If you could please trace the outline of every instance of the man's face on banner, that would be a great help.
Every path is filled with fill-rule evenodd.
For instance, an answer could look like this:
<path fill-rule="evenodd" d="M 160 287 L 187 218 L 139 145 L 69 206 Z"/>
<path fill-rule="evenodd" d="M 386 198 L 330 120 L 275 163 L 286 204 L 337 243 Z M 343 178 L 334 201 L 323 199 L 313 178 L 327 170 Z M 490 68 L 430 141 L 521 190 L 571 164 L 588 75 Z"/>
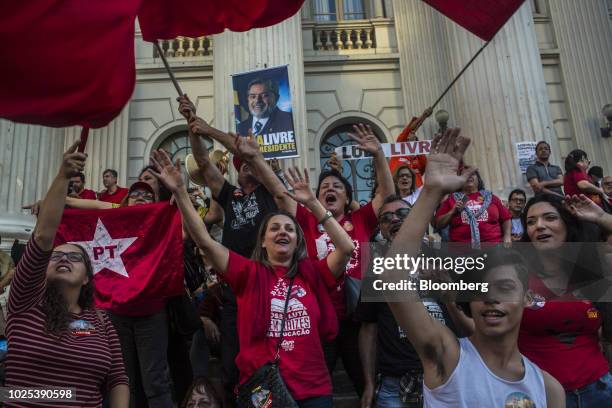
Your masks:
<path fill-rule="evenodd" d="M 276 95 L 268 89 L 265 84 L 256 83 L 251 86 L 248 91 L 248 106 L 250 114 L 257 118 L 268 117 L 276 106 Z"/>

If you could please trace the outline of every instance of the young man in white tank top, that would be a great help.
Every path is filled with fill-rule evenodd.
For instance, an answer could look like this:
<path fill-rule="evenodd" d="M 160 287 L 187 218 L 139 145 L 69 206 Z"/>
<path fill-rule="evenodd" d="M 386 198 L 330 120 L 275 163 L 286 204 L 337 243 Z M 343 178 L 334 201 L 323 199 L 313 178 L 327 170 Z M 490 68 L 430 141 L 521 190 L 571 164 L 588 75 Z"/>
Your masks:
<path fill-rule="evenodd" d="M 517 342 L 523 309 L 528 302 L 526 279 L 521 268 L 516 266 L 517 256 L 509 253 L 498 257 L 488 266 L 489 262 L 485 260 L 485 272 L 482 277 L 490 284 L 485 299 L 470 302 L 468 306 L 474 321 L 475 331 L 471 337 L 458 340 L 450 330 L 431 317 L 418 298 L 417 291 L 405 291 L 406 297 L 404 302 L 388 302 L 397 321 L 419 355 L 424 368 L 424 403 L 426 408 L 464 407 L 469 408 L 539 407 L 565 408 L 565 395 L 559 382 L 521 355 L 518 349 Z M 450 129 L 434 138 L 426 172 L 424 189 L 398 233 L 386 257 L 393 258 L 397 255 L 415 257 L 419 256 L 421 239 L 435 210 L 445 194 L 457 191 L 475 170 L 466 168 L 458 175 L 459 167 L 470 140 L 459 135 L 459 129 Z M 387 270 L 379 277 L 386 282 L 398 282 L 405 278 L 405 270 Z"/>

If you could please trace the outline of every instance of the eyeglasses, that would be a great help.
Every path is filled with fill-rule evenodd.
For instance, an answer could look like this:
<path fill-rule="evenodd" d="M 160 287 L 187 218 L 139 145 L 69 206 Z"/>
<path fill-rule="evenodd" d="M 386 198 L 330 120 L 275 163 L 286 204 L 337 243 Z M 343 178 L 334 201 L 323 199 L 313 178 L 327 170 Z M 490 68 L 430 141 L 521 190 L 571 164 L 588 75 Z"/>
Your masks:
<path fill-rule="evenodd" d="M 136 198 L 141 197 L 144 199 L 149 200 L 153 200 L 153 196 L 150 192 L 142 190 L 135 190 L 129 193 L 129 195 L 130 198 Z"/>
<path fill-rule="evenodd" d="M 519 203 L 521 204 L 526 202 L 526 200 L 521 198 L 512 198 L 510 201 L 512 202 Z"/>
<path fill-rule="evenodd" d="M 82 253 L 78 252 L 71 252 L 53 251 L 51 254 L 50 260 L 53 261 L 57 261 L 61 260 L 64 256 L 71 262 L 84 262 L 84 257 Z"/>
<path fill-rule="evenodd" d="M 402 220 L 406 218 L 410 212 L 410 208 L 401 208 L 393 212 L 389 211 L 385 212 L 380 215 L 379 219 L 381 223 L 388 223 L 392 221 L 394 216 L 395 215 L 398 219 Z"/>

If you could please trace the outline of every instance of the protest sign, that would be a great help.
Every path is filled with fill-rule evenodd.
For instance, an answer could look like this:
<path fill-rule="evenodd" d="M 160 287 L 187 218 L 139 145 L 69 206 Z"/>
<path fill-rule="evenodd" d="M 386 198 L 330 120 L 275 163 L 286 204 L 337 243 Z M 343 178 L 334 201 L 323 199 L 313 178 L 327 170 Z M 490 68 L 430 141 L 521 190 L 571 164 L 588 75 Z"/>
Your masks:
<path fill-rule="evenodd" d="M 431 147 L 431 140 L 424 140 L 422 141 L 416 141 L 396 143 L 387 143 L 381 144 L 385 157 L 394 157 L 420 155 L 428 155 Z M 336 147 L 335 152 L 338 158 L 344 160 L 356 160 L 366 158 L 371 158 L 372 156 L 360 149 L 355 145 L 350 145 L 346 146 Z"/>
<path fill-rule="evenodd" d="M 292 104 L 287 66 L 266 69 L 232 75 L 234 94 L 234 103 L 236 132 L 241 136 L 247 136 L 250 130 L 259 143 L 260 149 L 265 159 L 299 157 L 292 113 Z"/>
<path fill-rule="evenodd" d="M 518 157 L 519 167 L 522 174 L 525 174 L 527 169 L 530 165 L 534 164 L 536 159 L 535 149 L 537 142 L 529 141 L 525 142 L 520 142 L 516 143 L 517 159 Z"/>

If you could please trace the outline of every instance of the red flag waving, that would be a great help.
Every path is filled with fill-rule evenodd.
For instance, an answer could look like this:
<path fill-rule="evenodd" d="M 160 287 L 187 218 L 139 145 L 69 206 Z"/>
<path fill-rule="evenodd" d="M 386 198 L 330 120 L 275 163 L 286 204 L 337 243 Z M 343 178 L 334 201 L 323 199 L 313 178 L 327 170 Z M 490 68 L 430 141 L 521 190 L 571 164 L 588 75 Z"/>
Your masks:
<path fill-rule="evenodd" d="M 226 29 L 234 31 L 246 31 L 250 29 L 264 27 L 276 24 L 294 15 L 303 4 L 304 0 L 225 0 L 221 1 L 183 0 L 147 0 L 143 4 L 139 12 L 138 18 L 144 40 L 149 41 L 154 41 L 158 39 L 171 39 L 180 36 L 195 37 L 219 33 Z"/>
<path fill-rule="evenodd" d="M 218 33 L 226 29 L 241 31 L 275 24 L 295 14 L 305 0 L 46 0 L 19 1 L 0 0 L 2 17 L 0 31 L 0 117 L 19 122 L 58 127 L 79 125 L 91 128 L 103 127 L 119 114 L 133 93 L 135 82 L 134 32 L 136 15 L 138 15 L 144 39 L 151 41 L 182 36 L 195 37 Z"/>
<path fill-rule="evenodd" d="M 524 2 L 526 0 L 497 0 L 493 2 L 490 0 L 422 0 L 424 1 L 455 22 L 486 41 L 490 41 L 495 35 L 512 16 Z"/>
<path fill-rule="evenodd" d="M 183 268 L 182 228 L 181 219 L 176 207 L 166 203 L 161 203 L 105 210 L 66 210 L 56 236 L 55 246 L 67 242 L 75 243 L 83 247 L 88 253 L 93 267 L 97 307 L 108 309 L 120 314 L 131 315 L 145 315 L 152 312 L 155 307 L 161 307 L 167 298 L 184 293 Z"/>
<path fill-rule="evenodd" d="M 119 114 L 131 96 L 135 83 L 134 22 L 142 0 L 30 0 L 26 1 L 2 1 L 2 22 L 0 26 L 0 84 L 0 116 L 13 121 L 59 127 L 79 125 L 95 128 L 104 126 Z"/>

